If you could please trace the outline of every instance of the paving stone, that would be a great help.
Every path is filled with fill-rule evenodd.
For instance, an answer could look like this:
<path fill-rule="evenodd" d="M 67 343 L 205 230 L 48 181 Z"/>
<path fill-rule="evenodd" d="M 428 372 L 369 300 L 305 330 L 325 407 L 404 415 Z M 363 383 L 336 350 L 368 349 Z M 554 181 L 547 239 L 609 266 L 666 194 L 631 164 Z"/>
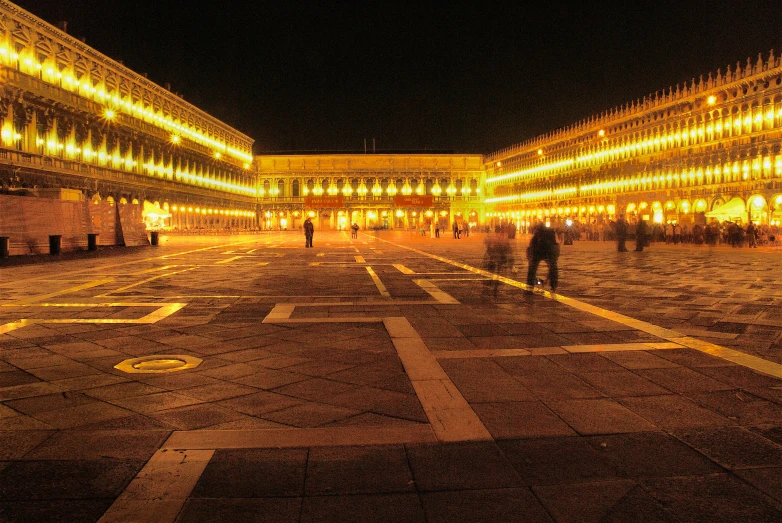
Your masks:
<path fill-rule="evenodd" d="M 688 395 L 692 400 L 738 424 L 745 425 L 752 425 L 760 423 L 782 423 L 782 405 L 768 401 L 743 390 L 730 390 Z"/>
<path fill-rule="evenodd" d="M 180 394 L 198 399 L 204 401 L 217 401 L 245 395 L 257 393 L 258 389 L 228 382 L 221 382 L 192 388 L 179 390 Z"/>
<path fill-rule="evenodd" d="M 308 497 L 303 500 L 301 517 L 300 521 L 304 523 L 311 522 L 324 523 L 335 522 L 358 522 L 369 521 L 381 523 L 413 523 L 426 521 L 421 502 L 416 494 L 378 494 L 372 495 L 333 496 Z"/>
<path fill-rule="evenodd" d="M 357 494 L 404 492 L 414 492 L 415 488 L 404 447 L 400 446 L 387 446 L 381 447 L 368 446 L 360 447 L 311 448 L 308 459 L 305 496 L 324 495 Z"/>
<path fill-rule="evenodd" d="M 490 359 L 469 359 L 461 360 L 455 359 L 453 360 L 440 360 L 440 364 L 468 402 L 535 401 L 535 396 L 506 371 Z"/>
<path fill-rule="evenodd" d="M 42 380 L 34 376 L 17 368 L 16 370 L 0 372 L 0 388 L 8 387 L 38 382 Z"/>
<path fill-rule="evenodd" d="M 508 488 L 519 487 L 523 484 L 521 478 L 494 443 L 475 443 L 448 444 L 436 445 L 411 445 L 406 447 L 409 461 L 418 490 L 423 492 L 444 490 Z"/>
<path fill-rule="evenodd" d="M 361 411 L 355 409 L 351 409 L 319 403 L 308 402 L 280 410 L 263 414 L 261 417 L 270 421 L 287 425 L 294 427 L 316 427 L 324 425 L 334 421 L 346 418 L 360 413 Z"/>
<path fill-rule="evenodd" d="M 649 369 L 672 368 L 677 367 L 678 365 L 653 353 L 645 351 L 632 351 L 630 352 L 611 352 L 601 353 L 602 357 L 610 360 L 630 370 L 639 369 Z"/>
<path fill-rule="evenodd" d="M 663 432 L 641 432 L 637 433 L 595 436 L 586 438 L 587 442 L 593 446 L 604 460 L 608 460 L 623 476 L 635 479 L 648 477 L 691 476 L 722 472 L 722 469 L 713 462 L 675 438 Z"/>
<path fill-rule="evenodd" d="M 59 523 L 93 523 L 100 518 L 112 503 L 113 499 L 102 499 L 72 500 L 68 499 L 60 500 L 52 500 L 38 501 L 28 500 L 20 501 L 0 502 L 0 520 L 6 522 L 36 522 Z"/>
<path fill-rule="evenodd" d="M 616 400 L 637 414 L 663 429 L 670 430 L 679 428 L 698 427 L 721 426 L 733 424 L 731 421 L 709 410 L 700 407 L 691 401 L 678 395 L 662 395 L 657 396 L 620 398 Z"/>
<path fill-rule="evenodd" d="M 632 372 L 622 369 L 621 371 L 583 372 L 579 373 L 579 377 L 606 395 L 612 397 L 650 396 L 655 395 L 667 394 L 669 391 L 642 377 Z"/>
<path fill-rule="evenodd" d="M 205 428 L 237 420 L 243 418 L 242 415 L 232 410 L 215 405 L 209 404 L 198 404 L 183 407 L 160 411 L 151 412 L 147 414 L 149 416 L 179 430 L 193 430 Z"/>
<path fill-rule="evenodd" d="M 53 434 L 53 431 L 35 430 L 31 431 L 19 430 L 17 431 L 4 431 L 0 432 L 0 460 L 16 460 L 20 459 L 38 446 Z"/>
<path fill-rule="evenodd" d="M 767 468 L 760 468 L 736 470 L 734 473 L 748 483 L 777 501 L 782 503 L 782 467 L 771 467 Z"/>
<path fill-rule="evenodd" d="M 553 521 L 529 489 L 495 489 L 491 490 L 469 490 L 445 492 L 430 492 L 422 494 L 421 498 L 428 522 L 433 523 L 469 522 L 480 523 L 490 521 L 513 523 L 534 522 L 549 522 Z"/>
<path fill-rule="evenodd" d="M 528 485 L 546 485 L 579 483 L 591 481 L 623 479 L 616 468 L 607 457 L 593 448 L 580 437 L 567 436 L 503 441 L 498 444 L 510 462 Z"/>
<path fill-rule="evenodd" d="M 112 403 L 124 408 L 140 413 L 148 413 L 200 403 L 202 401 L 185 395 L 172 392 L 164 392 L 132 397 L 122 398 L 112 400 Z"/>
<path fill-rule="evenodd" d="M 230 399 L 217 402 L 216 405 L 222 406 L 242 413 L 254 416 L 260 416 L 267 413 L 284 409 L 304 403 L 304 401 L 279 394 L 264 391 L 252 394 L 235 397 Z"/>
<path fill-rule="evenodd" d="M 619 481 L 586 483 L 571 485 L 561 485 L 533 487 L 533 490 L 542 503 L 557 522 L 568 523 L 614 522 L 619 523 L 628 521 L 639 522 L 672 522 L 677 521 L 664 508 L 632 481 L 620 480 Z"/>
<path fill-rule="evenodd" d="M 753 432 L 740 427 L 719 427 L 676 431 L 674 435 L 678 438 L 726 468 L 732 469 L 761 466 L 782 466 L 782 446 L 774 443 Z"/>
<path fill-rule="evenodd" d="M 190 499 L 186 502 L 176 523 L 209 523 L 225 521 L 251 521 L 261 523 L 298 523 L 301 506 L 301 498 L 262 498 L 234 499 Z"/>
<path fill-rule="evenodd" d="M 418 422 L 429 422 L 419 399 L 415 394 L 405 394 L 393 391 L 369 387 L 357 387 L 346 392 L 322 400 L 323 402 L 357 410 L 370 412 L 386 416 L 390 416 Z"/>
<path fill-rule="evenodd" d="M 65 392 L 63 393 L 43 395 L 30 398 L 8 401 L 4 404 L 21 413 L 30 415 L 43 412 L 52 411 L 57 411 L 68 408 L 77 406 L 97 403 L 95 399 L 77 392 Z"/>
<path fill-rule="evenodd" d="M 149 459 L 169 435 L 169 431 L 121 430 L 106 430 L 102 431 L 90 430 L 58 431 L 24 456 L 24 460 L 97 460 L 102 459 L 135 460 L 141 461 Z"/>
<path fill-rule="evenodd" d="M 256 369 L 252 374 L 237 378 L 232 378 L 231 381 L 248 386 L 266 390 L 274 389 L 288 384 L 309 379 L 309 376 L 301 375 L 284 371 L 269 369 Z"/>
<path fill-rule="evenodd" d="M 143 461 L 94 460 L 62 461 L 45 461 L 21 461 L 13 462 L 0 473 L 0 501 L 85 499 L 114 498 L 120 493 L 141 468 Z"/>
<path fill-rule="evenodd" d="M 540 401 L 528 402 L 477 403 L 470 405 L 495 439 L 507 439 L 531 437 L 575 435 L 575 431 L 549 408 Z"/>
<path fill-rule="evenodd" d="M 573 400 L 550 402 L 546 404 L 569 425 L 579 433 L 584 435 L 593 434 L 608 434 L 656 430 L 655 425 L 615 401 L 607 399 L 589 399 L 587 400 Z"/>
<path fill-rule="evenodd" d="M 217 450 L 193 489 L 191 498 L 250 498 L 303 496 L 307 449 L 243 449 L 241 450 Z"/>
<path fill-rule="evenodd" d="M 779 521 L 782 517 L 782 511 L 773 505 L 773 501 L 740 480 L 726 474 L 676 478 L 664 478 L 644 481 L 644 485 L 648 492 L 680 521 L 698 523 L 706 521 L 718 523 L 732 523 L 740 521 L 766 522 Z"/>

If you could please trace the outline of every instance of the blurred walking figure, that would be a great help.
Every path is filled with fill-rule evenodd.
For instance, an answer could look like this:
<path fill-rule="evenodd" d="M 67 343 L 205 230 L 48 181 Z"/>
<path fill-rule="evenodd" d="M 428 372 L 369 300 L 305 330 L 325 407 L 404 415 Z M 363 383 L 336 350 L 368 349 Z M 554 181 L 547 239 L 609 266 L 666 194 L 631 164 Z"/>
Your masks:
<path fill-rule="evenodd" d="M 483 239 L 486 246 L 486 252 L 484 258 L 484 267 L 489 271 L 499 275 L 514 264 L 514 259 L 513 250 L 506 234 L 489 234 Z M 485 282 L 487 289 L 491 289 L 496 298 L 500 280 L 492 279 Z"/>
<path fill-rule="evenodd" d="M 359 225 L 358 224 L 354 222 L 351 226 L 351 230 L 352 232 L 351 234 L 352 238 L 357 238 L 357 233 L 359 229 Z"/>
<path fill-rule="evenodd" d="M 637 224 L 636 229 L 636 246 L 635 251 L 642 252 L 644 247 L 646 246 L 647 236 L 647 225 L 644 219 L 640 219 Z"/>
<path fill-rule="evenodd" d="M 615 225 L 615 233 L 616 235 L 618 252 L 629 252 L 625 244 L 628 234 L 628 225 L 624 218 L 625 217 L 620 217 L 617 221 Z"/>
<path fill-rule="evenodd" d="M 542 223 L 533 227 L 533 235 L 527 250 L 527 256 L 529 264 L 527 276 L 527 286 L 534 287 L 537 282 L 537 270 L 541 261 L 546 261 L 548 268 L 548 280 L 550 284 L 552 292 L 556 291 L 558 283 L 558 269 L 557 262 L 560 252 L 560 246 L 556 240 L 555 231 L 550 228 L 546 227 Z"/>
<path fill-rule="evenodd" d="M 314 234 L 314 225 L 310 217 L 307 217 L 303 225 L 304 229 L 305 237 L 305 248 L 311 248 L 313 247 L 312 243 Z"/>
<path fill-rule="evenodd" d="M 748 247 L 752 248 L 753 247 L 757 248 L 757 240 L 758 238 L 757 229 L 752 221 L 750 221 L 746 229 L 746 236 L 748 243 Z"/>

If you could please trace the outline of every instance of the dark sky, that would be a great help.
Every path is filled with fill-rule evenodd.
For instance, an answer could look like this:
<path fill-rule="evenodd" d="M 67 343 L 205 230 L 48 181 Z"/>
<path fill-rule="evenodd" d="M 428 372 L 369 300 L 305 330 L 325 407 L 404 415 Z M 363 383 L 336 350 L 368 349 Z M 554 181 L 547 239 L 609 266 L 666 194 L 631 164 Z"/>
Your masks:
<path fill-rule="evenodd" d="M 433 150 L 486 154 L 683 81 L 758 55 L 782 49 L 782 0 L 646 0 L 477 2 L 473 5 L 400 1 L 322 2 L 210 1 L 146 0 L 17 0 L 17 4 L 49 22 L 68 21 L 68 33 L 85 39 L 89 45 L 161 85 L 168 82 L 184 99 L 255 139 L 254 153 L 289 151 L 360 151 L 375 138 L 378 152 L 393 150 Z"/>

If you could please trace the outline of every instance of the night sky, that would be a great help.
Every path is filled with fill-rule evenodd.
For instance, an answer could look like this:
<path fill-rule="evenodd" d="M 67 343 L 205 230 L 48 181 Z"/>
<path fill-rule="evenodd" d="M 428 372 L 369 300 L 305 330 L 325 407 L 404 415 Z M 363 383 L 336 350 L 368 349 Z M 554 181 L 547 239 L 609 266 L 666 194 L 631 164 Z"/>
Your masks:
<path fill-rule="evenodd" d="M 15 3 L 50 23 L 67 20 L 70 35 L 86 38 L 87 44 L 163 86 L 166 82 L 187 101 L 255 139 L 254 152 L 360 152 L 375 139 L 376 151 L 421 151 L 488 153 L 577 121 L 588 116 L 731 64 L 782 50 L 782 0 L 726 0 L 539 2 L 519 0 L 511 4 L 484 2 L 467 5 L 445 2 L 325 2 L 321 3 L 253 1 L 185 2 L 173 0 L 20 0 Z"/>

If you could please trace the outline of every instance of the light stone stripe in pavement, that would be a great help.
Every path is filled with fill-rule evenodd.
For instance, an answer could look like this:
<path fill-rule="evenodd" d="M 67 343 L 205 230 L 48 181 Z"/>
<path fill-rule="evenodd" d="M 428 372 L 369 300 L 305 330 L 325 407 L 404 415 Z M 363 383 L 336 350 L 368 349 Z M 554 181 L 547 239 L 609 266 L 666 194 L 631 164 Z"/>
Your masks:
<path fill-rule="evenodd" d="M 662 350 L 669 349 L 681 349 L 685 346 L 674 343 L 618 343 L 615 344 L 577 345 L 571 346 L 549 347 L 518 349 L 496 349 L 460 350 L 450 351 L 446 350 L 432 351 L 433 356 L 438 359 L 458 359 L 527 356 L 552 355 L 552 350 L 561 349 L 555 353 L 561 354 L 636 351 Z"/>
<path fill-rule="evenodd" d="M 390 294 L 382 282 L 379 277 L 371 267 L 367 265 L 366 269 L 376 286 L 380 294 L 385 297 L 390 297 Z M 359 261 L 358 258 L 357 256 L 357 261 Z M 363 257 L 361 261 L 363 262 Z"/>
<path fill-rule="evenodd" d="M 139 517 L 143 514 L 143 521 L 161 523 L 174 522 L 214 453 L 214 450 L 171 450 L 166 448 L 157 451 L 101 518 L 98 523 L 128 523 L 140 521 Z"/>
<path fill-rule="evenodd" d="M 640 320 L 555 293 L 532 288 L 525 284 L 512 279 L 494 274 L 472 266 L 460 263 L 450 259 L 386 240 L 377 238 L 379 240 L 404 249 L 421 254 L 427 257 L 474 272 L 522 289 L 529 290 L 572 307 L 616 322 L 684 346 L 751 369 L 776 378 L 782 378 L 782 365 L 754 356 L 707 342 L 683 336 L 679 332 L 654 325 L 650 323 Z M 777 322 L 771 320 L 764 323 L 775 327 Z"/>
<path fill-rule="evenodd" d="M 438 301 L 439 303 L 448 304 L 457 304 L 461 303 L 452 296 L 439 288 L 435 283 L 430 280 L 417 279 L 412 281 L 420 286 L 425 291 Z"/>

